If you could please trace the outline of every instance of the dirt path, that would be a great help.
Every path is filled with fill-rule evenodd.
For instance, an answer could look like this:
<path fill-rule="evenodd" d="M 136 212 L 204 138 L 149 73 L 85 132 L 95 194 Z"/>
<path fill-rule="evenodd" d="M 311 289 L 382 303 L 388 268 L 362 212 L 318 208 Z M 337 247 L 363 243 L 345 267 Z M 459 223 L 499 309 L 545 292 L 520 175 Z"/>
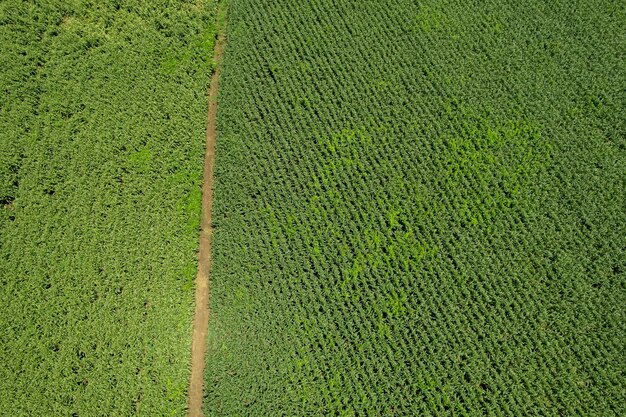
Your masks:
<path fill-rule="evenodd" d="M 189 390 L 188 417 L 202 417 L 203 387 L 206 346 L 209 316 L 210 283 L 209 276 L 211 261 L 211 215 L 213 192 L 213 170 L 215 155 L 217 102 L 219 76 L 221 59 L 226 39 L 223 27 L 218 32 L 213 59 L 217 66 L 210 81 L 208 119 L 206 135 L 206 145 L 202 191 L 202 207 L 200 239 L 198 257 L 198 269 L 195 284 L 195 310 L 193 322 L 192 347 L 192 364 Z"/>

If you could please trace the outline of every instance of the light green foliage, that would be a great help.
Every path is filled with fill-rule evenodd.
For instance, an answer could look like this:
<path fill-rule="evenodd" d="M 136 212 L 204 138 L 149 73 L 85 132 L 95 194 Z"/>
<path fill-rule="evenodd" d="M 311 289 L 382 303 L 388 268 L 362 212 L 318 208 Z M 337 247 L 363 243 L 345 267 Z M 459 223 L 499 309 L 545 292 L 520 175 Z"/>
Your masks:
<path fill-rule="evenodd" d="M 625 415 L 626 267 L 626 147 L 624 86 L 626 82 L 625 2 L 608 0 L 543 2 L 534 0 L 443 1 L 375 0 L 231 0 L 227 42 L 220 87 L 215 197 L 211 317 L 207 360 L 205 410 L 207 416 L 612 416 Z"/>
<path fill-rule="evenodd" d="M 184 416 L 190 359 L 193 294 L 200 208 L 200 190 L 209 80 L 215 32 L 215 2 L 211 0 L 187 1 L 48 1 L 29 2 L 7 0 L 0 5 L 0 175 L 0 414 L 10 416 Z"/>

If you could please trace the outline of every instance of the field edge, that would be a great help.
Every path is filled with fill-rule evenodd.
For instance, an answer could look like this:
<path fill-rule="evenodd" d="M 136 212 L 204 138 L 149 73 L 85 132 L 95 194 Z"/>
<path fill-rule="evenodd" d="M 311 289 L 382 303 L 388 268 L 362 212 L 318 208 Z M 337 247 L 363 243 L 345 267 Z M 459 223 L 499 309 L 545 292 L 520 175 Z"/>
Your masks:
<path fill-rule="evenodd" d="M 210 84 L 208 97 L 209 101 L 206 136 L 206 143 L 202 189 L 202 201 L 197 274 L 195 280 L 195 306 L 192 335 L 192 354 L 190 382 L 188 396 L 188 416 L 193 417 L 203 416 L 202 409 L 204 373 L 209 318 L 211 249 L 212 226 L 211 215 L 213 195 L 213 170 L 214 164 L 217 132 L 216 128 L 217 102 L 221 59 L 226 42 L 225 23 L 227 7 L 224 1 L 218 3 L 216 23 L 217 27 L 216 40 L 213 53 L 213 71 Z"/>

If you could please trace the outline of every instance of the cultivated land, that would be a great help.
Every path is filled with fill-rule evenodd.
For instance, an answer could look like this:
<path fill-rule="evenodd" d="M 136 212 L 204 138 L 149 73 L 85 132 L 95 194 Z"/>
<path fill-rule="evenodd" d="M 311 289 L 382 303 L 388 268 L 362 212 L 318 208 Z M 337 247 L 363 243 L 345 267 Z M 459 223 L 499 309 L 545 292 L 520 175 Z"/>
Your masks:
<path fill-rule="evenodd" d="M 209 315 L 204 401 L 206 416 L 616 415 L 626 415 L 626 128 L 625 3 L 606 0 L 544 4 L 538 1 L 232 0 L 229 10 L 228 43 L 221 77 L 217 126 L 209 122 L 209 146 L 217 130 L 214 213 L 204 212 L 202 239 L 213 229 L 212 256 L 197 258 L 208 91 L 216 32 L 215 1 L 24 2 L 7 0 L 0 7 L 0 236 L 0 414 L 14 416 L 181 415 L 198 412 L 200 379 L 190 380 L 194 278 L 205 285 L 211 261 L 211 312 L 202 309 L 208 293 L 198 298 L 196 336 L 201 337 Z M 194 352 L 201 357 L 202 344 L 195 340 Z"/>
<path fill-rule="evenodd" d="M 204 152 L 208 91 L 215 34 L 215 3 L 211 1 L 61 1 L 27 2 L 7 0 L 0 7 L 0 170 L 0 414 L 10 416 L 181 416 L 186 414 L 190 362 L 194 285 L 200 216 L 202 164 Z"/>
<path fill-rule="evenodd" d="M 232 0 L 229 11 L 228 40 L 221 80 L 215 176 L 212 291 L 204 412 L 211 416 L 250 416 L 583 415 L 626 416 L 626 275 L 626 131 L 625 2 L 605 0 L 545 3 L 540 1 L 440 1 Z"/>

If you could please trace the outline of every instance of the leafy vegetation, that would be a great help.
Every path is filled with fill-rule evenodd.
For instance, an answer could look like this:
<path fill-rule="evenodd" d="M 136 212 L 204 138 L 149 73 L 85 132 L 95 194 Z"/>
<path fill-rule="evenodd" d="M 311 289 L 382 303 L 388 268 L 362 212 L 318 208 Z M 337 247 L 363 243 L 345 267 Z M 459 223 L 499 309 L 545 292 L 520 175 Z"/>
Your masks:
<path fill-rule="evenodd" d="M 294 416 L 625 415 L 626 195 L 626 131 L 624 126 L 626 70 L 625 2 L 606 0 L 544 3 L 536 0 L 444 1 L 231 0 L 229 12 L 228 38 L 220 89 L 214 213 L 215 222 L 211 317 L 206 377 L 206 414 L 212 416 Z"/>
<path fill-rule="evenodd" d="M 215 2 L 211 0 L 183 1 L 166 0 L 93 2 L 87 0 L 26 2 L 10 0 L 0 3 L 0 88 L 4 94 L 0 106 L 0 352 L 0 414 L 14 416 L 161 416 L 184 415 L 189 371 L 193 293 L 198 235 L 201 178 L 209 80 L 214 39 Z"/>

